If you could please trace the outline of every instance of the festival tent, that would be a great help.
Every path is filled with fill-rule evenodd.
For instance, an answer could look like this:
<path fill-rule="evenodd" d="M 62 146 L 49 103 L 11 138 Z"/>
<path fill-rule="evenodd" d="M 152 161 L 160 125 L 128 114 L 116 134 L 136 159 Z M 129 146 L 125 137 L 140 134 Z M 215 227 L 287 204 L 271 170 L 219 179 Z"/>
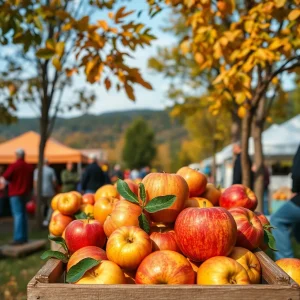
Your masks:
<path fill-rule="evenodd" d="M 38 154 L 40 138 L 39 134 L 33 131 L 29 131 L 19 136 L 0 144 L 0 164 L 10 164 L 16 160 L 15 153 L 16 149 L 21 148 L 25 151 L 26 155 L 26 161 L 31 164 L 38 164 Z M 79 163 L 87 161 L 87 157 L 80 152 L 79 150 L 73 149 L 62 144 L 51 137 L 47 142 L 45 152 L 45 157 L 49 162 L 51 164 L 64 164 L 68 162 Z"/>

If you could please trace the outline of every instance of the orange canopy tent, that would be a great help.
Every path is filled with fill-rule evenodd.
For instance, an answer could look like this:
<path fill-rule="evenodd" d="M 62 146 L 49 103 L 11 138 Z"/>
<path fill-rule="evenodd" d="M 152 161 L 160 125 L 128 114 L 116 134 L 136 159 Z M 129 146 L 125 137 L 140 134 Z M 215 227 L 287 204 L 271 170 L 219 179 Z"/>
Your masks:
<path fill-rule="evenodd" d="M 19 148 L 23 148 L 26 154 L 25 159 L 27 163 L 34 164 L 38 164 L 38 152 L 40 139 L 40 135 L 34 131 L 30 131 L 10 140 L 0 144 L 0 164 L 10 164 L 16 160 L 15 151 Z M 45 152 L 45 157 L 49 162 L 51 164 L 63 164 L 69 162 L 78 163 L 87 161 L 87 157 L 85 156 L 78 150 L 70 148 L 60 143 L 51 137 L 47 142 Z"/>

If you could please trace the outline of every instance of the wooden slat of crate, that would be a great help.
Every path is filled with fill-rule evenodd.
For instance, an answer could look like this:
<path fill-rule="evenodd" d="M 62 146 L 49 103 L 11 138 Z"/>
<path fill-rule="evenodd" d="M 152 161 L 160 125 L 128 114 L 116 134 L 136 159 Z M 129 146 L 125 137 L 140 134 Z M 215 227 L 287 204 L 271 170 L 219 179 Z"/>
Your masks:
<path fill-rule="evenodd" d="M 108 300 L 112 299 L 116 300 L 121 299 L 142 299 L 149 298 L 154 300 L 162 299 L 183 300 L 196 299 L 200 300 L 209 299 L 209 300 L 222 299 L 226 300 L 233 299 L 262 299 L 275 300 L 279 299 L 300 300 L 300 287 L 284 272 L 262 251 L 258 251 L 256 254 L 262 266 L 264 281 L 270 284 L 250 285 L 241 286 L 237 285 L 215 286 L 185 285 L 176 286 L 156 285 L 81 285 L 59 284 L 63 277 L 63 263 L 54 259 L 50 259 L 45 265 L 29 283 L 27 290 L 27 295 L 29 300 L 38 299 L 59 299 L 63 297 L 67 300 L 88 299 L 104 299 Z"/>

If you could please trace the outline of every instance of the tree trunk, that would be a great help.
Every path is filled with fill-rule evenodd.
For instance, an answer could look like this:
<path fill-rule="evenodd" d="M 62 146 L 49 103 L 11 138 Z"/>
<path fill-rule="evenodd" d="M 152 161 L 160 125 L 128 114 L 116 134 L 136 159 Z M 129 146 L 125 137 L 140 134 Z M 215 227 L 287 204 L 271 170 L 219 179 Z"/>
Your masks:
<path fill-rule="evenodd" d="M 241 157 L 242 177 L 242 184 L 248 187 L 252 186 L 251 185 L 251 176 L 250 174 L 251 166 L 249 158 L 249 154 L 248 150 L 249 146 L 249 139 L 251 131 L 251 127 L 252 119 L 253 119 L 252 112 L 248 110 L 242 121 L 241 143 Z"/>
<path fill-rule="evenodd" d="M 235 143 L 239 141 L 240 141 L 241 137 L 241 120 L 236 113 L 232 113 L 231 116 L 232 116 L 231 133 L 231 143 Z"/>
<path fill-rule="evenodd" d="M 213 144 L 213 148 L 212 165 L 212 178 L 213 182 L 211 183 L 216 184 L 216 174 L 217 170 L 216 159 L 216 155 L 217 143 L 214 139 Z"/>
<path fill-rule="evenodd" d="M 254 157 L 254 161 L 256 169 L 255 171 L 254 190 L 258 200 L 258 205 L 257 210 L 263 213 L 264 201 L 263 203 L 264 191 L 264 160 L 262 142 L 262 134 L 264 126 L 264 98 L 262 98 L 259 103 L 256 113 L 253 120 L 252 133 L 254 141 L 254 150 L 255 148 Z"/>
<path fill-rule="evenodd" d="M 41 211 L 42 197 L 42 190 L 43 174 L 44 156 L 45 149 L 48 137 L 49 113 L 47 102 L 43 98 L 42 105 L 40 123 L 40 140 L 39 149 L 38 170 L 37 191 L 37 195 L 36 204 L 37 208 L 36 212 L 36 223 L 38 227 L 41 227 L 42 222 L 43 218 L 43 212 Z"/>

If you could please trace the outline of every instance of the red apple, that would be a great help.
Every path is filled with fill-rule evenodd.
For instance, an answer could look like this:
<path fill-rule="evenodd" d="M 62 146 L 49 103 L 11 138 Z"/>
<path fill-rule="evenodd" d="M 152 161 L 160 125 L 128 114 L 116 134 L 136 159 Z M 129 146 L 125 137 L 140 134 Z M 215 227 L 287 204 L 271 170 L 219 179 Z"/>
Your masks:
<path fill-rule="evenodd" d="M 299 285 L 300 285 L 300 259 L 294 258 L 284 258 L 276 261 L 276 264 L 282 269 Z"/>
<path fill-rule="evenodd" d="M 98 260 L 107 260 L 107 256 L 105 251 L 102 249 L 98 247 L 94 246 L 87 246 L 82 248 L 81 248 L 72 254 L 68 262 L 67 266 L 67 270 L 68 272 L 70 268 L 75 265 L 82 260 L 86 258 L 92 258 Z"/>
<path fill-rule="evenodd" d="M 94 205 L 95 201 L 94 194 L 90 193 L 86 193 L 88 194 L 84 194 L 82 197 L 82 204 L 89 204 Z"/>
<path fill-rule="evenodd" d="M 150 238 L 152 241 L 152 249 L 153 251 L 166 250 L 171 250 L 176 252 L 180 252 L 180 250 L 177 244 L 175 233 L 175 231 L 167 227 L 152 227 L 151 230 Z"/>
<path fill-rule="evenodd" d="M 88 246 L 96 246 L 101 248 L 105 245 L 106 237 L 102 225 L 96 220 L 75 220 L 70 223 L 67 227 L 65 231 L 65 237 L 66 243 L 70 252 L 73 253 L 79 249 Z"/>
<path fill-rule="evenodd" d="M 257 199 L 254 193 L 251 189 L 240 184 L 235 184 L 225 189 L 225 190 L 221 195 L 219 202 L 220 206 L 225 208 L 228 209 L 235 207 L 243 207 L 251 210 L 254 211 L 257 206 Z"/>
<path fill-rule="evenodd" d="M 207 177 L 202 173 L 198 171 L 188 167 L 183 167 L 177 171 L 177 174 L 183 177 L 186 181 L 188 185 L 189 189 L 189 196 L 191 197 L 195 197 L 200 195 L 205 191 L 207 183 Z"/>
<path fill-rule="evenodd" d="M 194 277 L 195 275 L 192 266 L 184 256 L 176 252 L 168 250 L 164 250 L 160 251 L 156 251 L 147 256 L 142 262 L 138 268 L 136 275 L 136 284 L 194 284 Z"/>
<path fill-rule="evenodd" d="M 213 256 L 225 256 L 229 255 L 236 243 L 237 231 L 236 225 L 234 220 L 230 213 L 226 209 L 218 207 L 213 207 L 211 208 L 187 208 L 181 212 L 177 218 L 175 225 L 175 232 L 178 245 L 182 253 L 190 259 L 197 262 L 204 261 Z"/>
<path fill-rule="evenodd" d="M 246 208 L 239 207 L 229 209 L 229 211 L 232 215 L 237 225 L 237 231 L 238 229 L 236 246 L 243 247 L 247 249 L 252 250 L 258 247 L 263 242 L 264 232 L 263 227 L 260 221 L 254 212 Z"/>

